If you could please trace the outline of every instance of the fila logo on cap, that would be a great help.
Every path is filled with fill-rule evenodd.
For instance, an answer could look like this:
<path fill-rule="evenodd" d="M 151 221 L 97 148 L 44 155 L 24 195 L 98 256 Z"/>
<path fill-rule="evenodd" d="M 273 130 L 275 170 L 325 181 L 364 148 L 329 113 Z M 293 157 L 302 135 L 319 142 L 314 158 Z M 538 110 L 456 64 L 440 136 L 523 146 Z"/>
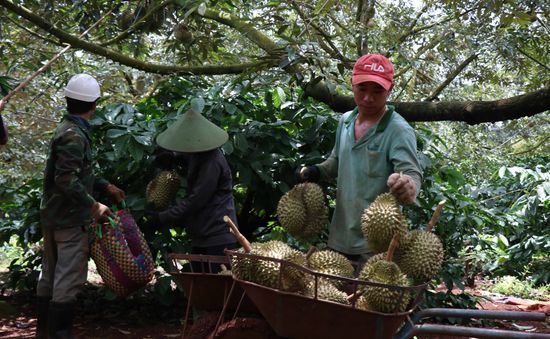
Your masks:
<path fill-rule="evenodd" d="M 374 72 L 378 72 L 383 73 L 385 70 L 383 66 L 379 64 L 375 63 L 371 63 L 373 64 L 365 64 L 363 67 L 365 71 L 369 69 Z"/>

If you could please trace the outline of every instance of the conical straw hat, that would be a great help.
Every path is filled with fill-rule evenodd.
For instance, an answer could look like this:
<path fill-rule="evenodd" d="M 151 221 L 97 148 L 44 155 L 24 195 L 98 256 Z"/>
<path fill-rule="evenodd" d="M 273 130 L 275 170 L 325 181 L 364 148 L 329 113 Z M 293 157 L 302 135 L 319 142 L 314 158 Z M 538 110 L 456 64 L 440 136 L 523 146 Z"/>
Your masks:
<path fill-rule="evenodd" d="M 156 141 L 158 145 L 164 149 L 181 152 L 201 152 L 211 150 L 222 146 L 228 139 L 228 133 L 208 120 L 201 114 L 190 109 L 182 115 L 164 131 L 157 136 Z"/>

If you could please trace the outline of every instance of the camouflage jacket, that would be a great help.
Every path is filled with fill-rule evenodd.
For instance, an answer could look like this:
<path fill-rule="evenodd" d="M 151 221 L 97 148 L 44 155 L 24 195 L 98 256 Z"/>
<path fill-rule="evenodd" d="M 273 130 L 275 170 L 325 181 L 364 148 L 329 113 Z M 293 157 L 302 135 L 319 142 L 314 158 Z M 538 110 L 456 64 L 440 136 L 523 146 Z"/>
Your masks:
<path fill-rule="evenodd" d="M 44 177 L 44 184 L 40 210 L 41 226 L 47 229 L 56 228 L 80 227 L 91 222 L 91 208 L 95 201 L 92 195 L 93 189 L 102 190 L 109 184 L 106 180 L 94 177 L 92 170 L 93 164 L 89 126 L 86 120 L 69 114 L 64 116 L 61 122 L 57 127 L 51 142 Z"/>

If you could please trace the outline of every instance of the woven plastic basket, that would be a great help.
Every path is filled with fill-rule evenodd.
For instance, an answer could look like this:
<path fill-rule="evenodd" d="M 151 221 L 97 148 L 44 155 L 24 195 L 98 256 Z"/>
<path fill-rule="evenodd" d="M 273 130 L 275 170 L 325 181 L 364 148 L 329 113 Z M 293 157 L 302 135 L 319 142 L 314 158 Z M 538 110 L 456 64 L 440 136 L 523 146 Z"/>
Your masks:
<path fill-rule="evenodd" d="M 102 224 L 96 224 L 91 227 L 93 231 L 92 240 L 90 248 L 91 256 L 95 263 L 99 274 L 105 283 L 116 295 L 124 297 L 143 287 L 154 277 L 154 265 L 151 252 L 140 230 L 131 214 L 126 209 L 114 210 L 116 217 Z"/>

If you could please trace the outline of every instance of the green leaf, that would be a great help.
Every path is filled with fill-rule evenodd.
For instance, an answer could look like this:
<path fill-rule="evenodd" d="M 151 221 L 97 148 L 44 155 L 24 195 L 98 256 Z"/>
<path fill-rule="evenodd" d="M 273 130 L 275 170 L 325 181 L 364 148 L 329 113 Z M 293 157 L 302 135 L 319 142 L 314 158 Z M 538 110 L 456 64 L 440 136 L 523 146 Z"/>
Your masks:
<path fill-rule="evenodd" d="M 107 138 L 114 139 L 119 137 L 125 134 L 127 134 L 127 132 L 126 130 L 114 129 L 109 129 L 106 133 Z"/>
<path fill-rule="evenodd" d="M 235 137 L 235 148 L 239 150 L 240 152 L 244 153 L 247 151 L 248 147 L 248 143 L 246 139 L 246 136 L 242 134 L 236 134 Z"/>
<path fill-rule="evenodd" d="M 139 143 L 143 145 L 148 146 L 152 145 L 152 141 L 150 136 L 138 135 L 137 136 L 133 136 L 135 140 Z"/>

